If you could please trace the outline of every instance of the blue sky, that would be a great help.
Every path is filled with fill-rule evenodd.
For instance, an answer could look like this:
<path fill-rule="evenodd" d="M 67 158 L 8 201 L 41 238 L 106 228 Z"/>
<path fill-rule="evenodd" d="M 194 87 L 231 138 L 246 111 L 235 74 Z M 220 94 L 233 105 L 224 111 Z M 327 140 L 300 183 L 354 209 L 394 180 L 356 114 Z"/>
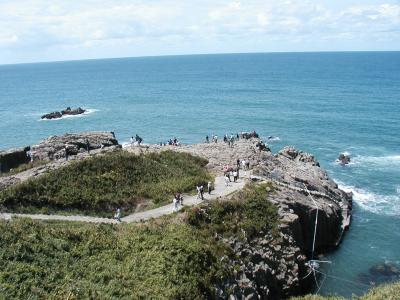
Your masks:
<path fill-rule="evenodd" d="M 400 0 L 317 0 L 313 1 L 281 0 L 256 0 L 236 1 L 214 0 L 191 1 L 155 0 L 104 0 L 100 1 L 92 0 L 66 1 L 24 0 L 5 1 L 0 0 L 0 64 L 45 61 L 115 57 L 182 54 L 251 52 L 302 51 L 329 51 L 400 50 Z"/>

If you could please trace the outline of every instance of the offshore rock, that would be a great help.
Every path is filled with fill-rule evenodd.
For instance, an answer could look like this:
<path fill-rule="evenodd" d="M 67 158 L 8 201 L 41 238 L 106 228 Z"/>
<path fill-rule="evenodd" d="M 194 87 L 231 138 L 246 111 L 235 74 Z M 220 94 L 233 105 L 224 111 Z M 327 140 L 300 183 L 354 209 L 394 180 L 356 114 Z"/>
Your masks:
<path fill-rule="evenodd" d="M 67 134 L 60 136 L 52 136 L 43 141 L 39 144 L 31 147 L 31 153 L 33 161 L 38 160 L 47 161 L 55 159 L 65 158 L 67 149 L 69 155 L 74 155 L 91 150 L 113 146 L 117 146 L 118 142 L 112 132 L 83 132 L 85 133 L 73 134 Z"/>
<path fill-rule="evenodd" d="M 53 119 L 62 118 L 63 116 L 70 115 L 77 115 L 85 113 L 87 111 L 79 107 L 75 109 L 71 109 L 70 107 L 65 108 L 67 109 L 61 111 L 61 112 L 58 111 L 46 114 L 42 116 L 41 115 L 41 119 Z"/>

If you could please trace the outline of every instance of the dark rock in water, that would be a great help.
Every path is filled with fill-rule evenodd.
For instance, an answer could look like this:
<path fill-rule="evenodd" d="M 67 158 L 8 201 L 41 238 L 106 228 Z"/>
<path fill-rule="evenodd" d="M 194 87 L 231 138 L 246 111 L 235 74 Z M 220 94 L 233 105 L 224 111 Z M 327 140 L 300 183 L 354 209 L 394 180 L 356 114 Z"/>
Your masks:
<path fill-rule="evenodd" d="M 350 162 L 350 156 L 343 153 L 341 153 L 338 158 L 338 161 L 343 165 L 349 164 Z"/>
<path fill-rule="evenodd" d="M 389 282 L 398 281 L 400 278 L 400 271 L 399 267 L 393 264 L 389 263 L 383 263 L 376 265 L 372 266 L 366 273 L 362 273 L 358 276 L 361 282 L 368 284 L 376 285 Z"/>
<path fill-rule="evenodd" d="M 62 117 L 62 113 L 60 112 L 51 112 L 53 113 L 46 114 L 41 117 L 41 119 L 55 119 L 60 118 Z"/>
<path fill-rule="evenodd" d="M 85 110 L 80 107 L 79 107 L 76 109 L 72 109 L 69 107 L 66 108 L 68 109 L 61 111 L 62 115 L 77 115 L 82 114 L 87 110 Z"/>
<path fill-rule="evenodd" d="M 240 137 L 246 139 L 255 138 L 259 138 L 259 135 L 254 131 L 252 132 L 242 132 L 240 135 Z"/>
<path fill-rule="evenodd" d="M 62 112 L 53 112 L 42 116 L 41 119 L 55 119 L 60 118 L 66 115 L 77 115 L 85 113 L 87 111 L 79 107 L 76 109 L 72 109 L 69 107 L 65 108 L 67 109 L 60 111 Z"/>
<path fill-rule="evenodd" d="M 43 141 L 39 144 L 33 146 L 31 151 L 33 160 L 49 160 L 65 158 L 66 153 L 65 153 L 68 148 L 68 155 L 75 155 L 79 153 L 85 152 L 89 150 L 104 148 L 104 147 L 117 146 L 118 142 L 112 132 L 83 132 L 85 133 L 73 134 L 66 134 L 62 136 L 52 136 Z"/>
<path fill-rule="evenodd" d="M 30 150 L 30 149 L 29 145 L 28 147 L 12 149 L 5 151 L 0 151 L 0 173 L 10 171 L 10 169 L 15 168 L 23 164 L 30 162 L 30 157 L 28 154 Z"/>

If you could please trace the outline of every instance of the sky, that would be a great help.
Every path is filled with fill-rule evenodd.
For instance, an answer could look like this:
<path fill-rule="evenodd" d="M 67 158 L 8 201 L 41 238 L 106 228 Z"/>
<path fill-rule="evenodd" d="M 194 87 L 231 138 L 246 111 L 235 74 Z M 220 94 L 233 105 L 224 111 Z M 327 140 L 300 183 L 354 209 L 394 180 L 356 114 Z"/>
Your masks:
<path fill-rule="evenodd" d="M 400 0 L 298 0 L 248 0 L 244 1 L 206 0 L 193 1 L 189 0 L 176 1 L 172 0 L 69 0 L 16 0 L 8 1 L 0 0 L 0 64 L 120 57 L 214 53 L 332 51 L 400 51 Z"/>

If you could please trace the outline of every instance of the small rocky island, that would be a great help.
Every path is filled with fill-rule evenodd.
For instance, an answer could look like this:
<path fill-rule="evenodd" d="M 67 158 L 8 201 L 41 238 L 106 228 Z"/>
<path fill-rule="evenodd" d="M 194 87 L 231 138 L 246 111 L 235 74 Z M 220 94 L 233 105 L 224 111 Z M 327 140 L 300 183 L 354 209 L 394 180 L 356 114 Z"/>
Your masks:
<path fill-rule="evenodd" d="M 86 112 L 88 110 L 83 109 L 80 107 L 79 107 L 75 109 L 71 109 L 71 107 L 67 107 L 65 110 L 52 112 L 41 116 L 41 119 L 46 119 L 48 120 L 53 119 L 57 119 L 61 118 L 65 116 L 69 116 L 82 114 Z"/>

